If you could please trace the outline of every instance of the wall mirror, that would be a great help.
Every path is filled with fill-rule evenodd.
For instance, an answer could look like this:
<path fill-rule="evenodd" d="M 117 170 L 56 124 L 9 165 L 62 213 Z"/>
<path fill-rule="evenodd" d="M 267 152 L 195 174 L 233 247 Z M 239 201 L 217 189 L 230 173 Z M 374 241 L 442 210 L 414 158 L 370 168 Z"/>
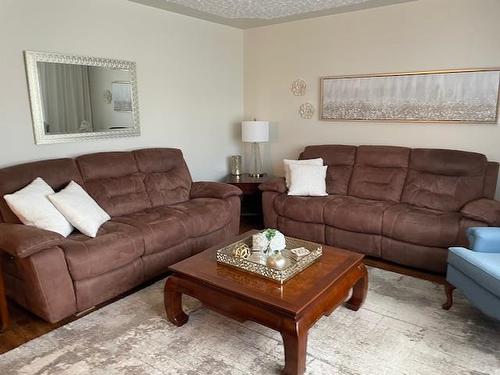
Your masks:
<path fill-rule="evenodd" d="M 41 144 L 86 141 L 94 139 L 110 138 L 140 135 L 140 131 L 135 63 L 129 61 L 41 52 L 25 51 L 25 58 L 35 138 L 36 144 Z"/>

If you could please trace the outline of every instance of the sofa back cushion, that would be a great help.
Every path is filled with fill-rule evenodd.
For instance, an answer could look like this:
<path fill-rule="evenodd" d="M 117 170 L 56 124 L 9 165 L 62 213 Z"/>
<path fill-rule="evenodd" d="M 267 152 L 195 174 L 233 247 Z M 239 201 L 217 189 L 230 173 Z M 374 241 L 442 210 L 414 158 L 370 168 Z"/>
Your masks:
<path fill-rule="evenodd" d="M 458 211 L 465 203 L 483 196 L 483 190 L 487 166 L 487 161 L 484 155 L 470 152 L 450 150 L 432 149 L 415 149 L 411 151 L 409 170 L 401 201 L 417 206 L 444 211 Z"/>
<path fill-rule="evenodd" d="M 144 182 L 144 174 L 139 171 L 133 152 L 104 152 L 85 155 L 77 158 L 76 161 L 81 173 L 84 183 L 85 189 L 110 216 L 114 217 L 128 214 L 140 211 L 151 207 L 151 203 Z"/>
<path fill-rule="evenodd" d="M 499 169 L 499 162 L 490 162 L 490 160 L 487 164 L 483 192 L 483 197 L 490 199 L 494 199 L 495 197 L 497 185 Z"/>
<path fill-rule="evenodd" d="M 40 177 L 56 191 L 66 186 L 72 180 L 82 184 L 81 176 L 73 159 L 63 158 L 65 159 L 58 159 L 41 161 L 22 164 L 0 169 L 0 212 L 3 221 L 9 223 L 21 223 L 16 215 L 12 212 L 3 198 L 4 195 L 13 193 L 25 187 L 38 177 Z"/>
<path fill-rule="evenodd" d="M 312 146 L 307 146 L 300 155 L 299 159 L 306 159 L 323 158 L 325 165 L 328 165 L 326 180 L 326 188 L 328 194 L 332 194 L 347 195 L 349 183 L 351 176 L 355 160 L 356 150 L 356 146 L 340 145 L 314 145 Z"/>
<path fill-rule="evenodd" d="M 153 207 L 159 206 L 168 205 L 184 202 L 189 199 L 192 181 L 191 176 L 180 149 L 163 148 L 149 149 L 138 150 L 134 152 L 139 171 L 144 174 L 144 181 L 147 193 Z"/>
<path fill-rule="evenodd" d="M 401 197 L 408 169 L 410 148 L 387 146 L 359 146 L 357 151 L 355 164 L 349 187 L 349 195 L 362 198 L 378 200 L 399 202 Z"/>

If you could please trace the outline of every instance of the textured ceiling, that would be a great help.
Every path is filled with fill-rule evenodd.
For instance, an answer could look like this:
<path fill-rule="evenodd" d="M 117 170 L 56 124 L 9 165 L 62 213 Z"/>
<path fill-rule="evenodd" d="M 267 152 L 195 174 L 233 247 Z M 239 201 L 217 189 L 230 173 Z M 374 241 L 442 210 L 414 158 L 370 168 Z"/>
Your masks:
<path fill-rule="evenodd" d="M 130 0 L 130 1 L 207 20 L 241 28 L 249 28 L 301 19 L 351 11 L 417 0 Z"/>
<path fill-rule="evenodd" d="M 252 19 L 272 19 L 329 9 L 360 4 L 369 2 L 372 0 L 245 0 L 164 0 L 164 1 L 181 5 L 204 12 L 218 16 L 233 19 L 243 18 Z"/>

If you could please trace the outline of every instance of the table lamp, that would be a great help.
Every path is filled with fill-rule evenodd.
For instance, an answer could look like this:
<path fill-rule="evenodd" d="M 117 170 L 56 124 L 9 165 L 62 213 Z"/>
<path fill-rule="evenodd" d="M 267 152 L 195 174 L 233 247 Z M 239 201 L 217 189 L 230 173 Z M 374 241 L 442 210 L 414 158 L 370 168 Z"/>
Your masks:
<path fill-rule="evenodd" d="M 242 121 L 242 141 L 248 143 L 252 143 L 252 147 L 253 169 L 249 175 L 252 177 L 259 178 L 264 176 L 262 169 L 262 162 L 260 152 L 260 143 L 264 142 L 268 142 L 269 136 L 269 122 L 265 121 Z"/>

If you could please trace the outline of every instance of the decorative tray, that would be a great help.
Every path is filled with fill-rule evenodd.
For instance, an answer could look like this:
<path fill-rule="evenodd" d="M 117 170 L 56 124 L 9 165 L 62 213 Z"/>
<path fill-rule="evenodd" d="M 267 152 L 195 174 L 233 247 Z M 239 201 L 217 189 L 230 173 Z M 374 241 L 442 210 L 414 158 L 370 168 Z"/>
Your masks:
<path fill-rule="evenodd" d="M 252 248 L 252 235 L 246 238 L 224 247 L 217 251 L 217 262 L 226 265 L 245 271 L 281 284 L 283 284 L 287 281 L 313 264 L 316 260 L 320 258 L 322 254 L 322 246 L 319 244 L 285 236 L 286 248 L 281 252 L 286 260 L 286 264 L 284 268 L 280 270 L 272 268 L 267 266 L 265 256 L 258 261 L 235 257 L 233 252 L 237 246 L 244 244 Z M 303 247 L 310 251 L 310 253 L 296 260 L 292 256 L 291 249 Z"/>

